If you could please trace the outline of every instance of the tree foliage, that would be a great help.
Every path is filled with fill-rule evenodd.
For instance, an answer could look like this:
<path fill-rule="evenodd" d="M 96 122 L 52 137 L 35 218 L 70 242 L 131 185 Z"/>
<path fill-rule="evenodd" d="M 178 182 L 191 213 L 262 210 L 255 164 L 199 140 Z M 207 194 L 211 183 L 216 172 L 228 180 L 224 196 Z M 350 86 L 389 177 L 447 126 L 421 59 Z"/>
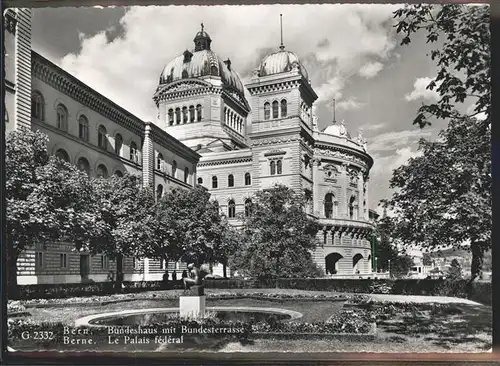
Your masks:
<path fill-rule="evenodd" d="M 286 186 L 277 185 L 272 188 L 257 192 L 252 202 L 251 214 L 244 219 L 243 229 L 247 246 L 244 256 L 244 260 L 240 260 L 241 270 L 254 277 L 290 277 L 295 275 L 310 276 L 317 275 L 318 271 L 312 262 L 311 251 L 315 249 L 317 245 L 316 235 L 320 227 L 316 220 L 311 219 L 304 211 L 305 199 Z M 305 273 L 306 269 L 310 269 L 309 273 Z"/>
<path fill-rule="evenodd" d="M 86 174 L 80 171 L 74 166 L 55 157 L 49 158 L 47 152 L 47 136 L 40 132 L 21 129 L 9 133 L 6 137 L 5 172 L 6 176 L 6 248 L 9 286 L 13 291 L 17 286 L 17 259 L 24 250 L 37 244 L 48 245 L 56 241 L 62 240 L 73 242 L 78 249 L 88 243 L 99 220 L 99 215 L 93 209 L 93 187 Z"/>
<path fill-rule="evenodd" d="M 191 190 L 175 188 L 167 192 L 157 203 L 155 213 L 157 220 L 157 229 L 158 235 L 161 239 L 148 248 L 144 250 L 145 254 L 152 257 L 160 257 L 175 261 L 182 260 L 200 265 L 204 263 L 212 263 L 225 257 L 222 253 L 226 249 L 221 246 L 227 226 L 219 213 L 219 208 L 216 202 L 210 199 L 210 192 L 199 186 Z"/>
<path fill-rule="evenodd" d="M 457 259 L 455 257 L 451 262 L 450 267 L 448 271 L 448 277 L 455 280 L 463 278 L 462 277 L 462 271 L 461 266 Z"/>
<path fill-rule="evenodd" d="M 376 270 L 389 271 L 389 268 L 392 276 L 398 277 L 407 275 L 414 263 L 410 257 L 404 253 L 400 253 L 392 241 L 392 238 L 394 234 L 395 224 L 391 218 L 387 216 L 385 211 L 383 217 L 377 222 L 376 231 L 377 236 L 376 253 L 372 254 L 377 257 L 377 266 Z"/>
<path fill-rule="evenodd" d="M 486 116 L 485 123 L 490 125 L 491 87 L 490 69 L 491 63 L 490 45 L 491 41 L 490 28 L 490 11 L 489 6 L 471 6 L 456 4 L 433 5 L 421 4 L 411 4 L 394 12 L 394 17 L 399 21 L 395 26 L 398 33 L 403 34 L 401 45 L 410 44 L 412 36 L 418 32 L 426 32 L 427 43 L 432 43 L 437 46 L 430 53 L 431 59 L 436 62 L 438 71 L 436 76 L 426 88 L 438 92 L 440 98 L 436 103 L 422 105 L 413 123 L 423 127 L 430 124 L 430 116 L 446 119 L 457 116 L 456 105 L 470 100 L 474 102 L 474 111 L 469 117 L 482 113 Z"/>
<path fill-rule="evenodd" d="M 395 236 L 407 244 L 418 244 L 427 249 L 436 249 L 442 246 L 460 247 L 465 243 L 469 243 L 472 254 L 471 274 L 473 278 L 478 275 L 482 264 L 483 253 L 491 247 L 492 198 L 491 193 L 492 183 L 489 127 L 477 122 L 477 120 L 465 117 L 453 119 L 447 128 L 440 133 L 440 140 L 433 142 L 421 140 L 419 146 L 422 156 L 410 159 L 408 163 L 395 170 L 390 182 L 391 188 L 395 188 L 395 192 L 388 204 L 394 210 L 396 226 Z"/>

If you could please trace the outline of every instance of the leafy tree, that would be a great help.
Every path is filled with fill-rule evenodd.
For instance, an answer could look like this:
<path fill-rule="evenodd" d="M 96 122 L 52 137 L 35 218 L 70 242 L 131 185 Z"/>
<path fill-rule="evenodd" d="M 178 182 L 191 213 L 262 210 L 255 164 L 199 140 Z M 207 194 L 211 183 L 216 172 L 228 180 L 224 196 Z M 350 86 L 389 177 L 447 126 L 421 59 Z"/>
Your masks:
<path fill-rule="evenodd" d="M 98 229 L 99 216 L 92 210 L 93 196 L 92 186 L 86 174 L 80 171 L 74 166 L 55 157 L 49 158 L 47 152 L 47 136 L 39 131 L 35 132 L 25 129 L 10 132 L 6 137 L 5 171 L 6 177 L 6 230 L 5 243 L 8 274 L 7 278 L 9 290 L 14 297 L 17 292 L 17 259 L 26 248 L 33 248 L 35 244 L 46 245 L 63 239 L 74 243 L 79 248 L 90 240 L 94 228 Z"/>
<path fill-rule="evenodd" d="M 97 178 L 92 181 L 95 194 L 95 211 L 99 213 L 101 219 L 99 223 L 100 230 L 96 230 L 86 249 L 95 254 L 102 253 L 116 260 L 117 268 L 115 285 L 117 290 L 120 290 L 123 279 L 123 258 L 127 256 L 144 257 L 145 248 L 151 247 L 158 240 L 157 221 L 154 212 L 155 201 L 153 193 L 150 189 L 142 186 L 141 176 L 126 174 L 122 177 L 114 176 L 107 179 Z"/>
<path fill-rule="evenodd" d="M 377 231 L 377 237 L 376 253 L 374 254 L 377 258 L 377 270 L 379 269 L 383 271 L 389 271 L 389 260 L 390 262 L 390 270 L 391 276 L 399 277 L 407 275 L 414 263 L 412 259 L 404 253 L 400 253 L 391 240 L 395 227 L 393 220 L 388 216 L 385 209 L 382 218 L 377 223 L 376 229 Z"/>
<path fill-rule="evenodd" d="M 252 276 L 269 278 L 288 277 L 312 267 L 311 251 L 315 249 L 317 245 L 316 235 L 320 228 L 316 220 L 311 219 L 304 211 L 305 199 L 286 186 L 276 184 L 273 188 L 257 192 L 254 198 L 250 215 L 244 219 L 244 232 L 247 249 L 244 255 L 246 272 Z M 305 272 L 300 275 L 307 275 Z"/>
<path fill-rule="evenodd" d="M 471 269 L 472 279 L 476 278 L 481 270 L 484 252 L 491 248 L 492 201 L 491 196 L 492 178 L 491 171 L 490 138 L 483 125 L 470 118 L 458 118 L 452 120 L 447 128 L 440 133 L 440 140 L 433 142 L 421 140 L 419 146 L 422 156 L 410 159 L 408 163 L 395 170 L 390 182 L 391 188 L 395 188 L 395 192 L 388 203 L 395 213 L 395 236 L 407 244 L 418 244 L 425 248 L 433 249 L 445 246 L 461 247 L 468 242 L 472 257 Z"/>
<path fill-rule="evenodd" d="M 475 106 L 474 111 L 469 117 L 482 113 L 486 116 L 485 123 L 490 125 L 491 87 L 490 71 L 491 63 L 490 45 L 491 41 L 490 28 L 490 10 L 488 5 L 480 6 L 471 6 L 455 4 L 433 5 L 411 4 L 394 12 L 394 16 L 398 21 L 395 27 L 398 33 L 403 34 L 402 45 L 410 44 L 412 35 L 418 32 L 427 32 L 427 43 L 433 43 L 437 45 L 430 53 L 431 59 L 436 62 L 439 71 L 427 88 L 438 92 L 440 99 L 435 103 L 422 105 L 413 123 L 423 127 L 430 124 L 429 120 L 431 116 L 445 119 L 457 117 L 456 104 L 474 100 Z"/>
<path fill-rule="evenodd" d="M 461 279 L 462 277 L 462 273 L 461 266 L 457 259 L 455 257 L 451 262 L 450 267 L 448 271 L 448 275 L 450 279 Z"/>
<path fill-rule="evenodd" d="M 222 224 L 222 236 L 220 241 L 215 243 L 214 250 L 214 255 L 216 260 L 223 265 L 223 277 L 226 278 L 227 276 L 227 267 L 237 253 L 242 251 L 243 247 L 243 236 L 241 232 L 237 229 L 231 226 L 227 221 L 228 220 L 223 219 Z"/>
<path fill-rule="evenodd" d="M 144 250 L 145 255 L 153 257 L 160 257 L 175 261 L 182 260 L 200 265 L 204 263 L 212 263 L 226 257 L 225 251 L 229 248 L 223 246 L 231 240 L 223 235 L 228 229 L 219 212 L 219 207 L 215 201 L 210 200 L 210 194 L 204 187 L 199 186 L 191 190 L 175 188 L 166 193 L 159 201 L 156 206 L 157 230 L 160 239 Z M 221 244 L 222 239 L 229 241 Z"/>

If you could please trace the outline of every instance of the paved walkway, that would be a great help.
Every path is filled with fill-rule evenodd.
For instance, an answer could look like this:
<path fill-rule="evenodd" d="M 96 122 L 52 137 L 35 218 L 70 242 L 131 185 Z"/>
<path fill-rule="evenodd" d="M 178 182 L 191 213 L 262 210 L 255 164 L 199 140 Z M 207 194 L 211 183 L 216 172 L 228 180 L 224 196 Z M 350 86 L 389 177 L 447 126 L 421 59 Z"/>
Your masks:
<path fill-rule="evenodd" d="M 428 296 L 406 295 L 380 294 L 368 294 L 374 301 L 387 302 L 426 303 L 459 303 L 473 305 L 481 305 L 483 304 L 466 299 L 453 297 L 437 296 Z"/>

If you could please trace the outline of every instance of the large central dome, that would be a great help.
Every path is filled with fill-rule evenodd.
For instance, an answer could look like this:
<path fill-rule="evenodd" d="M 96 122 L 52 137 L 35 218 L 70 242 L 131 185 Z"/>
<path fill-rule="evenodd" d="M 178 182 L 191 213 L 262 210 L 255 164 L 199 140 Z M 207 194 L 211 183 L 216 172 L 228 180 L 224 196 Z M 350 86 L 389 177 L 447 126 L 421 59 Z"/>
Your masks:
<path fill-rule="evenodd" d="M 243 85 L 237 73 L 232 69 L 230 60 L 224 61 L 214 52 L 210 49 L 211 41 L 210 36 L 204 31 L 202 25 L 202 30 L 196 34 L 194 40 L 195 46 L 195 50 L 191 52 L 187 50 L 182 54 L 178 56 L 166 65 L 160 77 L 160 85 L 168 84 L 183 79 L 200 78 L 209 76 L 220 77 L 223 88 L 225 88 L 238 94 L 241 99 L 245 100 Z"/>

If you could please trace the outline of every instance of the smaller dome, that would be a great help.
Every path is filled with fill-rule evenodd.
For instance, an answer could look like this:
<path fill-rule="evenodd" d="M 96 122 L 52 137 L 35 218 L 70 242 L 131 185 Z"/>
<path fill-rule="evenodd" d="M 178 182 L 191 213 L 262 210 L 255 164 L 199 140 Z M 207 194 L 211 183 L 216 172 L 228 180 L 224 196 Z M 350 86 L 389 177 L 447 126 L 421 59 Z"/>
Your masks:
<path fill-rule="evenodd" d="M 308 80 L 308 74 L 306 69 L 300 62 L 296 54 L 295 53 L 285 50 L 283 45 L 280 50 L 271 54 L 267 55 L 261 62 L 259 68 L 259 76 L 265 76 L 287 72 L 293 71 L 295 67 L 305 79 Z"/>
<path fill-rule="evenodd" d="M 327 126 L 322 132 L 326 134 L 335 136 L 340 137 L 346 137 L 350 139 L 351 139 L 351 137 L 349 133 L 345 127 L 344 121 L 342 121 L 340 125 L 335 122 L 331 125 Z"/>

